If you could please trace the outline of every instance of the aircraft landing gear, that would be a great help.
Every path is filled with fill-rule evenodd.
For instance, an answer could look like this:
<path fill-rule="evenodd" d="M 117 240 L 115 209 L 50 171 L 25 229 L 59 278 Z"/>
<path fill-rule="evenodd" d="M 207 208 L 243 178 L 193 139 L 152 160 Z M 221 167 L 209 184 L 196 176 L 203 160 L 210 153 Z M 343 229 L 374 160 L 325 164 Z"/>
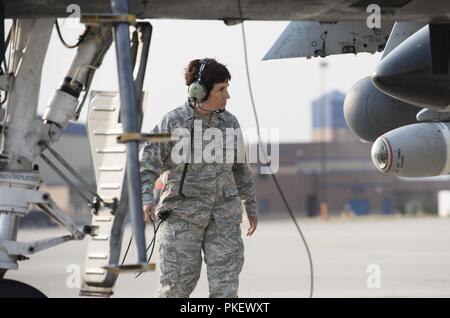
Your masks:
<path fill-rule="evenodd" d="M 5 279 L 0 279 L 0 298 L 47 298 L 44 294 L 35 288 L 31 286 L 21 282 L 13 280 Z M 6 272 L 6 270 L 0 270 L 0 276 L 2 272 Z"/>

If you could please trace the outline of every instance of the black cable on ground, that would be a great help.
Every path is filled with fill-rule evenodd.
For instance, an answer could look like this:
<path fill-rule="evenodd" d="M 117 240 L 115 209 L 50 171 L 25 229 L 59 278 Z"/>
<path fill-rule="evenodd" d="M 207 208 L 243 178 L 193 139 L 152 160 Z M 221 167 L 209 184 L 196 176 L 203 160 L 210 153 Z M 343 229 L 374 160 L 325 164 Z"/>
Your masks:
<path fill-rule="evenodd" d="M 160 220 L 158 224 L 155 229 L 155 224 L 153 223 L 154 230 L 154 234 L 152 240 L 148 246 L 146 250 L 146 254 L 150 248 L 151 246 L 151 251 L 147 260 L 148 265 L 149 264 L 151 260 L 154 250 L 156 243 L 156 236 L 159 228 L 163 220 Z M 135 274 L 134 278 L 138 278 L 142 273 L 143 272 L 138 272 L 140 273 Z"/>
<path fill-rule="evenodd" d="M 271 176 L 282 199 L 285 206 L 301 237 L 307 252 L 309 261 L 310 269 L 311 280 L 310 287 L 309 298 L 313 297 L 314 282 L 314 278 L 313 263 L 309 247 L 301 229 L 297 222 L 284 194 L 284 193 L 279 184 L 275 174 L 271 171 Z M 243 45 L 244 51 L 247 79 L 250 97 L 257 128 L 258 142 L 259 146 L 262 150 L 262 145 L 260 133 L 259 121 L 254 101 L 250 77 L 248 62 L 247 48 L 245 31 L 244 22 L 241 5 L 241 1 L 237 0 L 238 2 L 241 25 Z M 266 154 L 262 151 L 266 163 L 268 163 L 267 167 L 271 170 Z"/>
<path fill-rule="evenodd" d="M 146 253 L 151 249 L 151 251 L 147 260 L 148 265 L 149 264 L 151 260 L 154 250 L 156 242 L 156 235 L 159 228 L 163 220 L 160 220 L 155 228 L 155 224 L 153 221 L 153 229 L 154 234 L 152 240 L 146 249 Z M 121 266 L 125 264 L 124 263 L 129 252 L 130 247 L 132 243 L 133 237 L 133 235 L 131 235 L 129 242 L 121 262 Z M 134 278 L 138 278 L 142 273 L 143 272 L 138 272 L 140 273 L 135 274 Z M 118 274 L 117 277 L 119 276 Z"/>

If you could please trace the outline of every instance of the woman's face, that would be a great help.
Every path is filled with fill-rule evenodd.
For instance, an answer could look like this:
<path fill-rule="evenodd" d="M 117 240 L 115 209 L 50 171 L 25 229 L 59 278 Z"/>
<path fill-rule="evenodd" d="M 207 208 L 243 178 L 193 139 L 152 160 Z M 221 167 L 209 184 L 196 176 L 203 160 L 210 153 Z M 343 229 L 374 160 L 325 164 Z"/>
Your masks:
<path fill-rule="evenodd" d="M 207 100 L 203 103 L 207 108 L 214 109 L 224 109 L 227 101 L 230 97 L 228 93 L 228 88 L 229 84 L 227 80 L 226 82 L 213 84 L 214 85 L 209 95 Z"/>

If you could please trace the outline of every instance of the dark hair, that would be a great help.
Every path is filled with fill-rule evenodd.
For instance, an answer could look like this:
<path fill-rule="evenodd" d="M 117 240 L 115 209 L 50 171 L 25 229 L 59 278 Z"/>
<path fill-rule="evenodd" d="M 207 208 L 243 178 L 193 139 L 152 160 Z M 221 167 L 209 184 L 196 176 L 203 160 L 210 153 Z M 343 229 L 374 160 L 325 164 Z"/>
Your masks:
<path fill-rule="evenodd" d="M 218 62 L 214 59 L 208 58 L 209 62 L 204 69 L 202 75 L 202 82 L 208 91 L 207 94 L 208 96 L 215 83 L 222 83 L 231 80 L 231 76 L 226 66 Z M 190 85 L 192 83 L 196 81 L 200 64 L 201 66 L 202 59 L 197 59 L 190 61 L 185 69 L 184 76 L 186 85 Z"/>

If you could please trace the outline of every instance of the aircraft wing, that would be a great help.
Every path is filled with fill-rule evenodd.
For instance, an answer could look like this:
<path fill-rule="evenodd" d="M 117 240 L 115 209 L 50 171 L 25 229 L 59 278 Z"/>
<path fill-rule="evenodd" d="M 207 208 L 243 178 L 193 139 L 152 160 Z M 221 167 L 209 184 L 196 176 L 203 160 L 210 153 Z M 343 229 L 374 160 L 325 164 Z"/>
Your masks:
<path fill-rule="evenodd" d="M 364 22 L 358 21 L 352 21 L 340 22 L 329 24 L 307 21 L 294 21 L 289 24 L 264 57 L 263 60 L 302 57 L 315 57 L 319 56 L 324 57 L 329 55 L 365 52 L 375 53 L 383 50 L 389 37 L 393 24 L 392 22 L 383 22 L 381 29 L 369 29 Z"/>
<path fill-rule="evenodd" d="M 240 0 L 240 4 L 242 8 L 242 17 L 247 20 L 281 20 L 333 22 L 338 21 L 352 21 L 364 19 L 370 14 L 366 12 L 366 7 L 374 1 L 370 0 L 284 0 L 280 1 L 268 0 Z M 239 6 L 239 0 L 129 0 L 130 12 L 141 18 L 205 19 L 214 20 L 240 19 Z M 405 20 L 424 21 L 449 20 L 450 4 L 447 0 L 424 1 L 414 0 L 379 0 L 375 2 L 380 6 L 383 19 L 394 21 Z M 21 17 L 66 17 L 73 12 L 68 9 L 70 4 L 74 4 L 73 0 L 3 0 L 6 18 Z M 75 3 L 80 6 L 81 13 L 100 13 L 111 12 L 110 1 L 92 0 L 77 0 Z"/>

